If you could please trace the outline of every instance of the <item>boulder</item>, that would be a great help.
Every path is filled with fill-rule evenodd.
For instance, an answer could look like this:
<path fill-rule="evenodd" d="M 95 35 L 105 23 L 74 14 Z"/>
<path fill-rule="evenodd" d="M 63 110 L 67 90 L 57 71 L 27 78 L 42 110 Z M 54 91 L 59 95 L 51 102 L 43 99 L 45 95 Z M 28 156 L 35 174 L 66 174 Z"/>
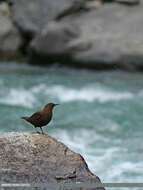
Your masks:
<path fill-rule="evenodd" d="M 50 21 L 55 19 L 63 12 L 68 9 L 72 6 L 74 0 L 30 0 L 11 0 L 11 10 L 13 19 L 16 24 L 20 29 L 23 32 L 32 36 L 40 30 Z"/>
<path fill-rule="evenodd" d="M 56 140 L 56 139 L 45 134 L 41 134 L 29 132 L 21 132 L 23 133 L 15 132 L 11 132 L 9 133 L 1 133 L 0 136 L 0 179 L 4 184 L 9 183 L 18 183 L 33 184 L 50 183 L 54 184 L 67 183 L 74 182 L 74 183 L 78 182 L 95 183 L 101 183 L 99 178 L 97 176 L 90 172 L 86 163 L 81 155 L 76 153 L 72 151 L 66 146 L 62 143 Z M 31 189 L 42 189 L 39 187 L 34 187 Z M 92 188 L 82 188 L 85 190 L 89 190 Z M 60 187 L 60 189 L 70 189 L 68 188 Z M 46 190 L 50 190 L 52 189 L 47 187 Z M 104 188 L 97 188 L 101 190 L 104 190 Z M 5 188 L 1 188 L 1 190 Z"/>
<path fill-rule="evenodd" d="M 11 18 L 11 14 L 8 7 L 7 3 L 0 3 L 0 59 L 3 60 L 8 60 L 17 59 L 21 57 L 21 55 L 20 48 L 22 44 L 22 39 L 18 30 L 14 25 L 12 22 Z"/>
<path fill-rule="evenodd" d="M 51 61 L 59 61 L 60 59 L 65 61 L 69 59 L 69 54 L 70 56 L 71 52 L 68 47 L 68 43 L 74 39 L 78 38 L 80 34 L 79 28 L 74 28 L 77 27 L 71 24 L 73 23 L 63 22 L 53 22 L 55 21 L 51 22 L 45 27 L 44 28 L 41 33 L 38 34 L 32 41 L 30 45 L 30 56 L 31 61 L 35 63 L 36 61 L 39 62 L 39 58 L 43 59 L 45 57 Z"/>
<path fill-rule="evenodd" d="M 115 3 L 106 3 L 102 6 L 97 9 L 91 9 L 91 11 L 81 13 L 71 16 L 64 18 L 60 22 L 58 21 L 54 23 L 53 36 L 50 28 L 51 26 L 49 22 L 46 27 L 42 29 L 41 33 L 37 34 L 31 43 L 31 56 L 33 61 L 37 61 L 39 56 L 39 63 L 51 63 L 51 59 L 48 59 L 54 57 L 54 61 L 59 61 L 59 55 L 61 55 L 62 60 L 65 64 L 69 65 L 71 64 L 75 66 L 91 68 L 98 69 L 106 69 L 119 68 L 131 70 L 143 70 L 143 47 L 142 49 L 143 39 L 142 35 L 143 27 L 143 4 L 141 1 L 140 5 L 132 6 L 126 6 L 121 4 Z M 68 35 L 64 40 L 64 35 L 65 25 L 67 26 L 68 22 Z M 78 33 L 75 35 L 69 36 L 72 33 Z"/>

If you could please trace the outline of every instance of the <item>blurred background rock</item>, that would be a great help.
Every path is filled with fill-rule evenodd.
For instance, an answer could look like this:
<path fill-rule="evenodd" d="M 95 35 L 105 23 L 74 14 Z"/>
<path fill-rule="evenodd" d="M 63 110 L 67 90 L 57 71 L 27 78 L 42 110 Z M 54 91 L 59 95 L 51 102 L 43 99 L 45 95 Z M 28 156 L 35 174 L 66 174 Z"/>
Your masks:
<path fill-rule="evenodd" d="M 108 69 L 119 68 L 127 70 L 142 70 L 143 68 L 142 64 L 143 58 L 143 39 L 142 35 L 143 27 L 143 2 L 138 0 L 51 0 L 10 0 L 4 1 L 0 1 L 0 58 L 4 60 L 7 60 L 23 58 L 27 58 L 29 63 L 42 64 L 50 64 L 57 62 L 71 66 L 99 69 Z"/>

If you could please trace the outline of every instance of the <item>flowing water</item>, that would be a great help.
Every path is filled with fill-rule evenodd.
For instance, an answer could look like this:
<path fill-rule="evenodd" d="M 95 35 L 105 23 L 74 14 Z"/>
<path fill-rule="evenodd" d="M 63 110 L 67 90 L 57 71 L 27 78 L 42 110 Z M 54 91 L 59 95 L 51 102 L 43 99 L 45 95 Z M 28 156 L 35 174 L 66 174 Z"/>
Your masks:
<path fill-rule="evenodd" d="M 102 72 L 98 72 L 86 70 L 77 70 L 69 68 L 63 68 L 56 66 L 48 68 L 46 67 L 30 66 L 26 64 L 17 63 L 0 63 L 0 132 L 17 131 L 36 131 L 31 125 L 20 119 L 20 117 L 30 115 L 35 111 L 44 105 L 49 102 L 54 102 L 62 105 L 55 107 L 53 119 L 49 126 L 43 128 L 44 132 L 55 137 L 64 143 L 74 151 L 83 155 L 91 171 L 100 177 L 103 182 L 142 182 L 143 176 L 143 95 L 143 73 L 131 73 L 118 71 Z"/>

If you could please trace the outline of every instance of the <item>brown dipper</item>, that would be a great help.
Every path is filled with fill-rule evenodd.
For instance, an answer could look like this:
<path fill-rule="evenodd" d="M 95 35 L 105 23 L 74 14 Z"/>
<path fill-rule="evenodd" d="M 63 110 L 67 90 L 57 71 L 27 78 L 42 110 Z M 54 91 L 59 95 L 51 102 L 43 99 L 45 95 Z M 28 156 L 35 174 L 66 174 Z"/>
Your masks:
<path fill-rule="evenodd" d="M 52 112 L 53 108 L 57 105 L 58 105 L 60 104 L 49 103 L 47 104 L 46 104 L 44 108 L 34 113 L 32 116 L 28 117 L 23 117 L 21 118 L 27 121 L 32 124 L 35 128 L 38 127 L 40 127 L 41 130 L 44 135 L 42 128 L 42 127 L 46 125 L 51 121 L 52 117 Z"/>

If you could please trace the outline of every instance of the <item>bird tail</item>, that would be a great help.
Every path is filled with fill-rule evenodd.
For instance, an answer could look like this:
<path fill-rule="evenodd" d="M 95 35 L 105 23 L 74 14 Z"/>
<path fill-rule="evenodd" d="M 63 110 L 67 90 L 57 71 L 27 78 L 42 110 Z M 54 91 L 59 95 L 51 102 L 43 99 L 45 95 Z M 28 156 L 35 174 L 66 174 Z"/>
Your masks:
<path fill-rule="evenodd" d="M 28 120 L 28 117 L 21 117 L 21 119 Z"/>

